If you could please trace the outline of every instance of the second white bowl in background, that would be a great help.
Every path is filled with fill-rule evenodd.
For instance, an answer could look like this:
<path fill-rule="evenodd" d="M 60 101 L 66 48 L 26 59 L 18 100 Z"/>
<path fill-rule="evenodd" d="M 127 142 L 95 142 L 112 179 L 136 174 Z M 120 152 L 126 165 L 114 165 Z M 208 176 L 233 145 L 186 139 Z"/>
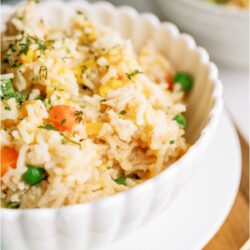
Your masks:
<path fill-rule="evenodd" d="M 201 0 L 155 0 L 156 8 L 164 14 L 165 19 L 173 22 L 180 27 L 180 29 L 193 35 L 199 44 L 205 47 L 211 55 L 211 56 L 219 65 L 229 67 L 233 69 L 239 69 L 248 70 L 249 60 L 249 10 L 243 9 L 230 8 L 222 5 L 211 4 Z"/>

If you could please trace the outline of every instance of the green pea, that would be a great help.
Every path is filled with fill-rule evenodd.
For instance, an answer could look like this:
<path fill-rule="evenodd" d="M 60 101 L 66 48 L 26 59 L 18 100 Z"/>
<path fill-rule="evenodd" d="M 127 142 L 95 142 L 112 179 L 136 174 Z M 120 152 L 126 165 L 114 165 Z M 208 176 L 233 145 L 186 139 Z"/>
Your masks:
<path fill-rule="evenodd" d="M 38 167 L 33 165 L 27 165 L 28 169 L 26 171 L 22 176 L 23 180 L 28 184 L 32 185 L 39 184 L 42 180 L 46 178 L 46 174 L 44 169 Z"/>
<path fill-rule="evenodd" d="M 187 121 L 186 123 L 186 118 L 181 114 L 177 114 L 174 118 L 174 119 L 180 126 L 180 127 L 184 129 L 186 127 Z"/>
<path fill-rule="evenodd" d="M 187 92 L 191 91 L 193 84 L 193 79 L 191 75 L 185 72 L 176 72 L 176 73 L 173 80 L 174 84 L 179 84 L 181 85 L 181 89 L 185 92 Z"/>
<path fill-rule="evenodd" d="M 116 179 L 115 182 L 120 185 L 125 185 L 126 186 L 125 178 L 124 177 L 120 177 Z"/>

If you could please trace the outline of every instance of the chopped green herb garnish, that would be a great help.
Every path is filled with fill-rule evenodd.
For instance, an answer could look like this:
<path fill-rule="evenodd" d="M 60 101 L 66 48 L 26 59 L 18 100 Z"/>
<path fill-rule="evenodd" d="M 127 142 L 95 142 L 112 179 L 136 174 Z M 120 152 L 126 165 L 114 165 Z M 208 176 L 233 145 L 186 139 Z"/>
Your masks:
<path fill-rule="evenodd" d="M 10 106 L 5 106 L 4 109 L 10 111 L 11 111 L 11 110 Z"/>
<path fill-rule="evenodd" d="M 16 48 L 15 48 L 13 43 L 10 43 L 8 47 L 12 52 L 16 52 Z M 10 54 L 9 56 L 11 56 Z"/>
<path fill-rule="evenodd" d="M 30 96 L 30 94 L 29 94 L 25 97 L 25 101 L 28 100 L 29 100 Z M 36 99 L 36 98 L 35 97 L 35 99 Z"/>
<path fill-rule="evenodd" d="M 63 56 L 65 57 L 62 57 L 63 62 L 66 62 L 66 59 L 70 59 L 72 57 Z M 69 52 L 68 51 L 68 53 L 69 53 Z"/>
<path fill-rule="evenodd" d="M 31 40 L 29 36 L 27 36 L 26 41 L 23 43 L 19 43 L 19 47 L 21 48 L 18 53 L 17 55 L 19 56 L 19 55 L 23 54 L 27 55 L 27 53 L 28 53 L 31 42 Z"/>
<path fill-rule="evenodd" d="M 77 121 L 81 122 L 82 121 L 82 117 L 83 111 L 75 111 L 75 113 L 73 113 L 77 116 L 76 119 Z"/>
<path fill-rule="evenodd" d="M 126 182 L 124 177 L 120 177 L 116 179 L 115 182 L 120 185 L 125 185 L 126 187 Z"/>
<path fill-rule="evenodd" d="M 3 57 L 5 59 L 7 59 L 12 56 L 9 54 L 5 54 Z"/>
<path fill-rule="evenodd" d="M 23 64 L 20 62 L 16 59 L 17 60 L 13 60 L 15 61 L 9 65 L 13 68 L 17 68 L 21 66 Z"/>
<path fill-rule="evenodd" d="M 35 36 L 29 36 L 27 37 L 31 39 L 38 45 L 38 49 L 41 51 L 44 51 L 48 48 L 44 40 L 42 40 Z"/>
<path fill-rule="evenodd" d="M 15 97 L 16 94 L 14 88 L 13 90 L 12 81 L 9 79 L 1 79 L 1 90 L 0 95 L 2 99 L 8 99 L 14 97 Z"/>
<path fill-rule="evenodd" d="M 143 72 L 137 69 L 135 70 L 134 71 L 130 73 L 126 73 L 127 76 L 130 81 L 134 76 L 136 76 L 138 74 L 142 74 Z"/>
<path fill-rule="evenodd" d="M 51 105 L 51 98 L 48 99 L 48 104 Z"/>
<path fill-rule="evenodd" d="M 42 41 L 39 41 L 38 44 L 38 49 L 41 51 L 45 51 L 47 49 L 47 45 Z"/>
<path fill-rule="evenodd" d="M 83 111 L 77 111 L 79 110 L 75 111 L 75 115 L 82 115 L 83 113 Z"/>
<path fill-rule="evenodd" d="M 174 144 L 176 142 L 174 140 L 170 140 L 169 142 L 170 144 Z"/>
<path fill-rule="evenodd" d="M 37 128 L 39 128 L 48 130 L 52 130 L 56 131 L 57 129 L 51 124 L 44 124 L 46 125 L 42 125 Z"/>
<path fill-rule="evenodd" d="M 49 42 L 47 42 L 41 39 L 36 36 L 31 36 L 22 32 L 22 37 L 19 39 L 15 40 L 15 43 L 17 43 L 19 50 L 17 54 L 17 56 L 21 55 L 22 54 L 27 55 L 29 51 L 30 47 L 32 44 L 36 44 L 38 48 L 39 51 L 42 52 L 46 50 L 48 48 Z M 13 52 L 13 47 L 12 50 Z"/>
<path fill-rule="evenodd" d="M 63 125 L 66 121 L 66 119 L 63 119 L 60 123 Z"/>
<path fill-rule="evenodd" d="M 39 95 L 39 96 L 36 97 L 35 100 L 39 100 L 44 101 L 46 99 L 44 97 Z"/>
<path fill-rule="evenodd" d="M 61 139 L 61 143 L 64 144 L 66 144 L 66 140 L 65 139 Z"/>
<path fill-rule="evenodd" d="M 65 137 L 66 139 L 66 140 L 79 146 L 79 147 L 81 151 L 81 144 L 77 142 L 72 140 L 69 138 Z M 75 132 L 73 132 L 72 134 L 73 138 L 75 136 Z M 65 142 L 66 144 L 66 141 Z"/>
<path fill-rule="evenodd" d="M 122 115 L 123 115 L 127 113 L 127 111 L 126 110 L 122 110 L 118 113 Z"/>
<path fill-rule="evenodd" d="M 86 70 L 88 69 L 86 65 L 83 65 L 81 69 L 81 72 L 82 74 L 85 73 Z"/>
<path fill-rule="evenodd" d="M 82 120 L 82 117 L 80 116 L 79 116 L 75 119 L 79 122 L 83 121 Z"/>
<path fill-rule="evenodd" d="M 15 202 L 9 201 L 6 205 L 6 207 L 12 209 L 16 209 L 20 207 L 20 203 L 19 202 Z"/>
<path fill-rule="evenodd" d="M 23 99 L 22 95 L 18 92 L 17 92 L 13 89 L 12 80 L 8 79 L 0 79 L 0 95 L 1 99 L 5 99 L 6 100 L 14 97 L 19 104 L 23 101 Z"/>

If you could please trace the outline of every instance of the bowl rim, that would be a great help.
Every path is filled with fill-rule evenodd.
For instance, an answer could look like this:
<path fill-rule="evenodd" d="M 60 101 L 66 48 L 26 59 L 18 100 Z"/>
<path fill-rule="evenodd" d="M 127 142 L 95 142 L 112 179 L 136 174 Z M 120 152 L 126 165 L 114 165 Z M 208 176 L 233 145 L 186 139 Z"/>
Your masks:
<path fill-rule="evenodd" d="M 112 195 L 101 198 L 99 200 L 83 203 L 51 208 L 37 208 L 15 209 L 1 208 L 1 215 L 9 217 L 16 216 L 29 213 L 35 216 L 40 216 L 41 213 L 48 214 L 53 214 L 59 212 L 67 212 L 73 209 L 77 210 L 86 211 L 90 210 L 94 206 L 109 206 L 110 204 L 114 205 L 118 202 L 122 201 L 126 195 L 132 192 L 140 192 L 150 186 L 170 173 L 181 167 L 183 162 L 187 162 L 201 151 L 204 145 L 208 143 L 211 137 L 210 132 L 215 126 L 216 128 L 223 106 L 223 102 L 222 95 L 223 89 L 221 81 L 219 80 L 218 69 L 214 63 L 210 61 L 208 54 L 202 47 L 197 46 L 192 36 L 179 32 L 179 30 L 174 23 L 166 22 L 160 22 L 158 17 L 150 13 L 143 13 L 139 14 L 137 10 L 130 6 L 124 6 L 116 7 L 110 3 L 104 2 L 89 3 L 85 1 L 75 0 L 77 1 L 69 2 L 54 1 L 41 3 L 41 5 L 51 5 L 55 4 L 64 5 L 64 8 L 68 6 L 80 4 L 85 7 L 92 7 L 90 8 L 102 7 L 111 11 L 124 11 L 130 15 L 134 15 L 138 18 L 142 18 L 143 16 L 147 16 L 148 20 L 157 24 L 156 28 L 166 26 L 170 27 L 168 30 L 172 35 L 184 40 L 190 45 L 190 42 L 197 52 L 198 51 L 203 64 L 207 65 L 208 69 L 208 77 L 213 86 L 213 90 L 211 96 L 213 99 L 213 105 L 210 110 L 209 115 L 209 119 L 201 132 L 199 137 L 195 142 L 183 156 L 164 170 L 161 173 L 154 177 L 125 191 L 119 192 Z M 19 6 L 19 4 L 13 6 L 4 4 L 2 6 L 1 13 L 3 16 L 5 11 L 9 11 Z"/>

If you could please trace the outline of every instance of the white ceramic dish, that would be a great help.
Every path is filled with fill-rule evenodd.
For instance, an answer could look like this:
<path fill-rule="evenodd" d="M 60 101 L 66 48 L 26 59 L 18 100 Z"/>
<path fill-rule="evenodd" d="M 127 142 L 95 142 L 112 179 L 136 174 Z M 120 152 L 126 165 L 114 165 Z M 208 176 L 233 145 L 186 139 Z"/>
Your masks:
<path fill-rule="evenodd" d="M 164 13 L 166 19 L 171 21 L 178 25 L 183 30 L 193 35 L 199 44 L 205 47 L 211 55 L 213 60 L 222 65 L 231 67 L 233 69 L 243 69 L 248 70 L 249 60 L 249 10 L 235 9 L 219 5 L 207 3 L 202 0 L 155 0 L 155 4 L 159 4 L 158 9 Z"/>
<path fill-rule="evenodd" d="M 232 71 L 225 69 L 220 69 L 220 76 L 222 81 L 226 83 L 224 89 L 223 97 L 224 97 L 225 104 L 229 111 L 239 131 L 244 138 L 246 142 L 250 145 L 250 93 L 249 76 L 249 72 L 244 72 L 246 73 L 236 71 Z"/>
<path fill-rule="evenodd" d="M 214 235 L 226 218 L 233 204 L 238 191 L 241 173 L 241 151 L 238 136 L 232 123 L 228 115 L 224 112 L 217 132 L 213 141 L 214 146 L 209 148 L 205 156 L 200 162 L 200 167 L 191 182 L 186 185 L 183 190 L 171 206 L 155 219 L 142 229 L 123 239 L 113 244 L 98 250 L 136 250 L 140 249 L 147 250 L 199 250 L 203 248 Z M 223 148 L 223 153 L 221 153 L 221 148 Z"/>
<path fill-rule="evenodd" d="M 50 250 L 57 249 L 64 250 L 75 249 L 89 249 L 112 242 L 144 225 L 165 208 L 171 204 L 181 189 L 190 179 L 194 171 L 199 168 L 199 162 L 212 139 L 221 117 L 222 105 L 222 85 L 218 77 L 218 71 L 215 65 L 209 61 L 208 53 L 203 49 L 197 47 L 191 36 L 180 34 L 176 26 L 170 23 L 160 23 L 156 17 L 150 14 L 139 15 L 135 10 L 129 7 L 115 8 L 111 5 L 106 3 L 100 3 L 93 5 L 83 1 L 79 1 L 68 3 L 50 1 L 41 5 L 40 10 L 46 18 L 55 24 L 63 25 L 69 17 L 76 9 L 84 11 L 96 20 L 117 30 L 125 37 L 130 38 L 137 50 L 148 38 L 152 39 L 158 49 L 171 60 L 178 70 L 184 70 L 193 74 L 195 80 L 194 87 L 190 95 L 188 103 L 188 110 L 186 114 L 189 124 L 186 135 L 189 142 L 193 144 L 189 151 L 179 160 L 160 175 L 128 191 L 91 203 L 54 209 L 41 209 L 19 210 L 1 209 L 2 239 L 2 245 L 5 250 L 15 250 L 18 244 L 18 250 Z M 2 22 L 14 11 L 13 7 L 2 6 Z"/>

